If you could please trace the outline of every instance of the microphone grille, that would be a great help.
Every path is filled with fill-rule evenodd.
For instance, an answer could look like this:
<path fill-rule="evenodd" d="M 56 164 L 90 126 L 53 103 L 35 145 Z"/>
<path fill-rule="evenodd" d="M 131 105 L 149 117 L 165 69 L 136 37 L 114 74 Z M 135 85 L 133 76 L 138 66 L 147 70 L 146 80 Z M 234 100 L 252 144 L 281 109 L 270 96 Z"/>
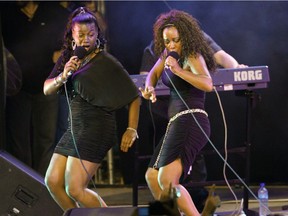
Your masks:
<path fill-rule="evenodd" d="M 177 61 L 180 57 L 178 53 L 176 53 L 178 52 L 173 51 L 169 52 L 167 57 L 170 56 L 176 59 Z"/>
<path fill-rule="evenodd" d="M 83 59 L 86 55 L 87 53 L 86 49 L 82 46 L 77 46 L 75 50 L 74 51 L 74 55 L 78 57 L 79 59 Z"/>

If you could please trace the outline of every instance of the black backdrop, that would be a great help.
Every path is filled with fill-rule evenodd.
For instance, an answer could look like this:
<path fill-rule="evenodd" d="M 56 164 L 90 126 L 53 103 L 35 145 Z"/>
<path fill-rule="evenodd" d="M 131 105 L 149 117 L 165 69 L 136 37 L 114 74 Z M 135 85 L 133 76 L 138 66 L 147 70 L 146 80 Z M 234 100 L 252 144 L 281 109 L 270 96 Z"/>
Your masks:
<path fill-rule="evenodd" d="M 240 62 L 251 66 L 262 65 L 269 65 L 270 81 L 268 88 L 254 91 L 262 100 L 255 100 L 255 105 L 252 112 L 251 143 L 251 182 L 257 182 L 262 181 L 274 183 L 288 181 L 288 159 L 287 155 L 288 149 L 287 139 L 288 135 L 288 99 L 287 86 L 288 76 L 287 72 L 288 21 L 288 2 L 279 1 L 168 1 L 106 1 L 106 13 L 109 29 L 109 36 L 110 52 L 120 60 L 131 74 L 137 74 L 139 71 L 143 49 L 152 40 L 152 26 L 156 18 L 161 12 L 165 12 L 172 8 L 186 11 L 198 19 L 201 26 L 222 48 L 232 55 Z M 219 92 L 225 113 L 228 129 L 228 147 L 236 147 L 245 145 L 246 137 L 246 98 L 237 96 L 232 92 Z M 214 93 L 208 93 L 207 98 L 207 109 L 210 116 L 212 127 L 212 134 L 211 139 L 218 149 L 223 149 L 224 134 L 223 123 L 218 102 Z M 205 156 L 209 172 L 208 179 L 222 179 L 222 165 L 219 155 Z M 243 157 L 235 156 L 229 157 L 231 165 L 241 176 L 245 161 Z M 150 145 L 145 143 L 140 145 Z"/>
<path fill-rule="evenodd" d="M 288 145 L 287 141 L 288 135 L 288 112 L 287 85 L 288 81 L 287 66 L 288 10 L 288 2 L 282 1 L 174 1 L 106 1 L 106 16 L 109 28 L 109 42 L 110 52 L 120 60 L 127 69 L 130 74 L 137 74 L 139 71 L 143 49 L 152 40 L 152 27 L 156 18 L 161 12 L 165 12 L 172 8 L 187 11 L 199 20 L 201 27 L 225 50 L 232 55 L 240 62 L 251 66 L 262 65 L 268 65 L 269 67 L 271 81 L 268 88 L 255 91 L 261 96 L 261 100 L 256 103 L 252 115 L 251 142 L 251 182 L 257 182 L 262 181 L 274 183 L 288 181 Z M 235 95 L 235 92 L 220 92 L 228 127 L 228 147 L 244 146 L 246 138 L 245 118 L 246 110 L 246 99 Z M 211 139 L 218 149 L 223 149 L 224 132 L 222 120 L 218 102 L 214 93 L 208 93 L 207 98 L 207 109 L 210 116 L 212 127 L 212 134 Z M 222 179 L 222 164 L 218 155 L 209 155 L 206 159 L 209 172 L 208 179 Z M 245 161 L 243 157 L 230 157 L 232 167 L 241 174 Z M 147 147 L 150 143 L 139 143 Z M 3 75 L 2 67 L 0 73 Z"/>

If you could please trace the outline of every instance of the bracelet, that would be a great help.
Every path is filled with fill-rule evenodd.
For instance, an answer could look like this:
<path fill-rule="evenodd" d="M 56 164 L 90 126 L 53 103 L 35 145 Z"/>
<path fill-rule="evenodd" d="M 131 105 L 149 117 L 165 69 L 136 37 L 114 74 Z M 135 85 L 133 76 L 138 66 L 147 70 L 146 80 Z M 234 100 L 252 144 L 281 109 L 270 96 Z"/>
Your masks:
<path fill-rule="evenodd" d="M 54 86 L 57 86 L 55 87 L 59 86 L 59 82 L 57 81 L 57 77 L 54 77 Z"/>
<path fill-rule="evenodd" d="M 64 79 L 63 76 L 63 72 L 59 74 L 57 78 L 61 79 L 58 81 L 61 82 L 63 84 L 65 84 L 67 81 L 67 79 Z"/>
<path fill-rule="evenodd" d="M 60 73 L 57 77 L 54 78 L 54 84 L 56 87 L 60 85 L 61 83 L 64 84 L 67 82 L 67 79 L 63 79 L 63 78 L 62 74 L 64 73 Z"/>
<path fill-rule="evenodd" d="M 139 139 L 138 133 L 137 130 L 131 127 L 128 127 L 127 130 L 131 130 L 135 132 L 136 134 L 136 138 Z"/>
<path fill-rule="evenodd" d="M 65 80 L 63 77 L 63 73 L 64 72 L 60 73 L 61 77 L 61 81 L 64 85 L 67 81 L 67 77 Z"/>

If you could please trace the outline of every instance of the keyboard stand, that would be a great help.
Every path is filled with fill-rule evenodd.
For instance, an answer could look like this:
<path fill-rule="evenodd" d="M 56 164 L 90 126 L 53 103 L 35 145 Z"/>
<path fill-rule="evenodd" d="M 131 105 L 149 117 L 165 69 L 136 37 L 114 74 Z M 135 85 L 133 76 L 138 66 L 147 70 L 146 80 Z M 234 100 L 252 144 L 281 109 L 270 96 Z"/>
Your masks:
<path fill-rule="evenodd" d="M 251 160 L 250 162 L 251 152 L 251 131 L 252 111 L 253 109 L 256 104 L 256 102 L 260 100 L 261 96 L 258 94 L 251 90 L 245 90 L 243 91 L 235 91 L 236 96 L 244 96 L 247 98 L 246 113 L 246 139 L 245 143 L 246 149 L 246 159 L 245 178 L 245 183 L 249 188 L 250 180 L 250 168 Z M 248 210 L 249 198 L 249 193 L 248 189 L 244 186 L 243 195 L 243 208 L 244 210 Z"/>

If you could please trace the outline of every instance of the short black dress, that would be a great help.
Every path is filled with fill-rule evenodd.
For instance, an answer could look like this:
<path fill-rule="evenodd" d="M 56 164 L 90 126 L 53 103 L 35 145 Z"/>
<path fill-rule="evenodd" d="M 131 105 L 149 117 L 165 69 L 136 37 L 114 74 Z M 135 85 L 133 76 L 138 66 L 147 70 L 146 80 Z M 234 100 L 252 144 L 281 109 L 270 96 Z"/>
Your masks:
<path fill-rule="evenodd" d="M 207 142 L 210 135 L 210 123 L 204 107 L 205 103 L 205 92 L 201 91 L 172 73 L 172 72 L 166 69 L 165 70 L 162 75 L 162 82 L 170 88 L 170 95 L 168 112 L 169 122 L 167 126 L 165 135 L 157 146 L 148 167 L 158 169 L 172 162 L 180 157 L 183 165 L 183 180 L 189 175 L 192 169 L 192 165 L 198 152 L 204 147 Z M 176 91 L 170 81 L 171 80 L 172 81 L 177 90 Z M 168 79 L 167 74 L 170 78 L 170 80 Z"/>
<path fill-rule="evenodd" d="M 83 159 L 91 162 L 100 163 L 106 155 L 108 151 L 117 141 L 117 135 L 115 113 L 116 110 L 131 103 L 135 98 L 139 96 L 137 88 L 122 65 L 112 56 L 106 52 L 102 51 L 95 56 L 91 61 L 76 71 L 67 83 L 68 94 L 73 98 L 70 103 L 71 113 L 68 130 L 64 134 L 58 143 L 54 152 L 66 156 L 71 156 Z M 59 59 L 49 77 L 52 78 L 60 74 L 57 69 L 62 59 Z"/>

